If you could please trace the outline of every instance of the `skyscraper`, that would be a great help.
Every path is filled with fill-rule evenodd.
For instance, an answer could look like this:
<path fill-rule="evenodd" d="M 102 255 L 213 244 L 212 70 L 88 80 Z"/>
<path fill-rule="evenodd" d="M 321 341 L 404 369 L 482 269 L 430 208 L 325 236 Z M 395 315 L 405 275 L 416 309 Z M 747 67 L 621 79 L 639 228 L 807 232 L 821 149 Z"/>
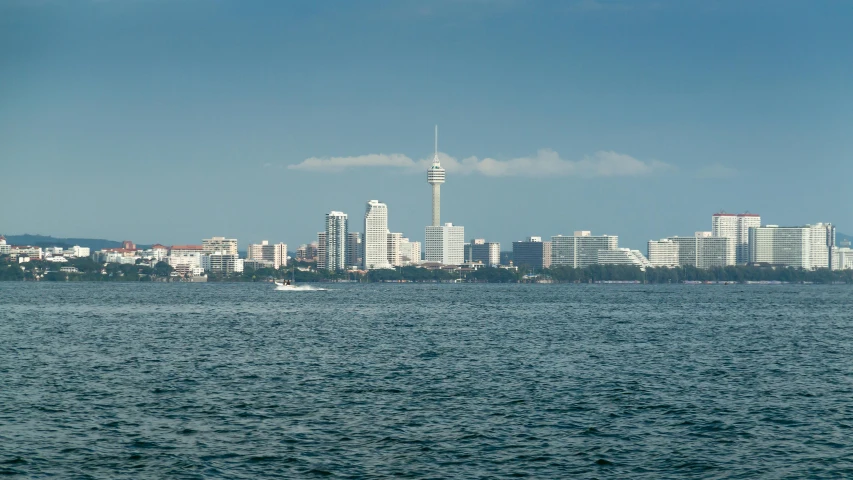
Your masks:
<path fill-rule="evenodd" d="M 332 271 L 345 270 L 347 257 L 346 252 L 348 228 L 348 217 L 346 213 L 335 211 L 326 214 L 325 221 L 325 260 L 323 264 L 326 269 Z"/>
<path fill-rule="evenodd" d="M 733 239 L 735 246 L 735 260 L 737 264 L 744 264 L 748 262 L 749 249 L 748 245 L 749 235 L 749 228 L 756 227 L 760 227 L 761 221 L 760 215 L 748 213 L 738 214 L 720 213 L 712 214 L 712 236 L 717 237 L 725 237 Z"/>
<path fill-rule="evenodd" d="M 347 236 L 347 267 L 360 267 L 362 262 L 362 235 L 358 232 L 349 232 Z"/>
<path fill-rule="evenodd" d="M 364 230 L 363 247 L 364 251 L 363 266 L 366 269 L 372 269 L 389 268 L 387 256 L 388 213 L 387 209 L 387 205 L 376 200 L 370 200 L 367 204 L 364 223 Z"/>
<path fill-rule="evenodd" d="M 440 185 L 445 182 L 445 170 L 440 166 L 440 162 L 437 153 L 437 147 L 438 129 L 436 124 L 435 131 L 435 153 L 432 165 L 428 168 L 428 182 L 432 187 L 432 226 L 436 227 L 441 225 L 440 220 Z"/>

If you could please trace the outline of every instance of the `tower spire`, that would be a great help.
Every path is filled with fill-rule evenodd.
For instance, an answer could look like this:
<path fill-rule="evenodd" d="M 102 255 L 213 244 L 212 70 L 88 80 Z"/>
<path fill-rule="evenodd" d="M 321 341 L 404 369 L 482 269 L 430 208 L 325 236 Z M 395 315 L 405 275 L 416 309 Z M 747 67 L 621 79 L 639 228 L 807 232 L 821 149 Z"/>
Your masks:
<path fill-rule="evenodd" d="M 435 144 L 434 159 L 433 163 L 435 164 L 439 164 L 439 160 L 437 152 L 438 136 L 438 127 L 439 126 L 435 125 Z"/>

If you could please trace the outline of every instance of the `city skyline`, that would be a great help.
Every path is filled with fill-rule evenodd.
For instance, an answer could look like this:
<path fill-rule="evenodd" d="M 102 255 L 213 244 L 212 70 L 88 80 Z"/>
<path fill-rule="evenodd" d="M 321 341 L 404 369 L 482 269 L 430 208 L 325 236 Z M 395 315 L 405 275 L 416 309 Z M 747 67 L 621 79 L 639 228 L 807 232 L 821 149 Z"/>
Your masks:
<path fill-rule="evenodd" d="M 828 180 L 853 175 L 853 140 L 846 134 L 853 125 L 853 100 L 847 87 L 853 78 L 849 8 L 834 2 L 611 2 L 488 2 L 456 1 L 327 3 L 168 2 L 37 1 L 0 0 L 0 54 L 7 73 L 0 99 L 0 163 L 6 168 L 28 166 L 28 181 L 5 183 L 0 228 L 8 234 L 37 233 L 66 237 L 133 238 L 142 243 L 188 243 L 213 231 L 248 239 L 284 239 L 293 245 L 309 241 L 321 227 L 316 219 L 334 209 L 356 214 L 365 200 L 376 197 L 394 208 L 393 230 L 418 234 L 431 214 L 421 192 L 422 174 L 434 154 L 424 134 L 436 124 L 442 126 L 441 164 L 455 184 L 443 193 L 443 215 L 473 235 L 507 244 L 534 235 L 546 238 L 580 229 L 619 234 L 624 245 L 639 249 L 650 239 L 689 234 L 705 225 L 692 220 L 708 212 L 752 210 L 786 225 L 832 220 L 841 232 L 853 232 L 853 219 L 839 186 Z M 53 213 L 73 195 L 74 207 Z M 170 213 L 192 211 L 175 222 Z M 159 214 L 136 214 L 130 206 Z"/>

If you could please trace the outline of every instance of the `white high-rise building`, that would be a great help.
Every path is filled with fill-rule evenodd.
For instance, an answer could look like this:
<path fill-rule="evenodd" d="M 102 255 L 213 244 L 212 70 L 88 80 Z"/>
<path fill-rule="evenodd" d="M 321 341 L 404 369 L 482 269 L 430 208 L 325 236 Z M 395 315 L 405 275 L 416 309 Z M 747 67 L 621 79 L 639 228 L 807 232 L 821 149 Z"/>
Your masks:
<path fill-rule="evenodd" d="M 366 269 L 374 269 L 389 268 L 388 259 L 387 243 L 388 225 L 388 212 L 386 204 L 382 203 L 377 200 L 370 200 L 367 204 L 365 215 L 363 246 L 364 253 L 363 258 L 363 267 Z"/>
<path fill-rule="evenodd" d="M 425 233 L 425 262 L 435 262 L 447 265 L 459 265 L 464 263 L 464 226 L 454 226 L 451 222 L 441 226 L 427 226 Z"/>
<path fill-rule="evenodd" d="M 203 253 L 208 254 L 219 252 L 236 255 L 238 254 L 238 248 L 237 239 L 227 239 L 223 237 L 213 237 L 209 239 L 203 239 L 202 243 Z"/>
<path fill-rule="evenodd" d="M 437 151 L 438 128 L 436 124 L 435 131 L 435 153 L 432 165 L 428 168 L 428 182 L 432 187 L 432 226 L 435 227 L 441 226 L 440 219 L 440 187 L 445 181 L 445 170 L 441 167 Z"/>
<path fill-rule="evenodd" d="M 749 228 L 760 227 L 761 221 L 760 215 L 748 213 L 738 214 L 720 213 L 712 214 L 712 236 L 717 237 L 725 237 L 734 239 L 735 257 L 736 264 L 744 264 L 748 262 L 749 258 L 749 248 L 748 244 L 749 234 Z"/>
<path fill-rule="evenodd" d="M 283 243 L 271 244 L 267 240 L 263 240 L 260 244 L 248 244 L 246 260 L 260 260 L 271 263 L 275 269 L 286 266 L 287 256 L 287 245 Z"/>
<path fill-rule="evenodd" d="M 735 239 L 730 237 L 714 237 L 711 232 L 697 232 L 696 237 L 696 267 L 704 269 L 729 266 L 736 264 L 736 260 Z"/>
<path fill-rule="evenodd" d="M 421 263 L 421 242 L 415 241 L 411 241 L 407 238 L 402 238 L 400 243 L 401 261 L 403 265 L 409 265 Z"/>
<path fill-rule="evenodd" d="M 346 253 L 348 230 L 348 216 L 344 212 L 333 211 L 325 215 L 325 239 L 324 260 L 323 265 L 325 269 L 332 271 L 345 270 L 347 258 Z"/>
<path fill-rule="evenodd" d="M 387 235 L 387 247 L 388 263 L 393 267 L 402 266 L 402 253 L 401 251 L 402 233 L 393 233 L 389 232 Z"/>
<path fill-rule="evenodd" d="M 818 223 L 799 227 L 781 227 L 774 225 L 768 225 L 764 227 L 751 228 L 749 232 L 749 242 L 750 262 L 806 269 L 811 270 L 818 268 L 830 268 L 835 241 L 835 230 L 831 224 Z"/>
<path fill-rule="evenodd" d="M 205 271 L 209 271 L 213 273 L 230 274 L 239 273 L 243 273 L 243 259 L 240 259 L 236 253 L 231 254 L 218 251 L 211 254 L 205 254 L 201 255 L 201 266 Z"/>
<path fill-rule="evenodd" d="M 662 239 L 657 241 L 651 240 L 648 243 L 648 259 L 652 267 L 677 267 L 679 264 L 679 244 L 669 239 Z"/>
<path fill-rule="evenodd" d="M 652 266 L 649 260 L 638 250 L 634 250 L 626 248 L 618 248 L 616 249 L 603 249 L 597 251 L 597 264 L 604 265 L 631 265 L 638 266 L 642 270 Z"/>
<path fill-rule="evenodd" d="M 649 260 L 653 266 L 658 267 L 693 266 L 704 269 L 734 265 L 736 261 L 735 238 L 714 236 L 712 232 L 696 232 L 693 237 L 671 237 L 657 241 L 649 241 L 648 245 L 649 251 Z"/>
<path fill-rule="evenodd" d="M 590 231 L 575 231 L 572 237 L 558 235 L 551 238 L 551 260 L 550 264 L 552 267 L 565 266 L 576 268 L 584 268 L 598 263 L 598 250 L 616 250 L 618 246 L 618 236 L 603 235 L 599 236 L 592 236 Z"/>

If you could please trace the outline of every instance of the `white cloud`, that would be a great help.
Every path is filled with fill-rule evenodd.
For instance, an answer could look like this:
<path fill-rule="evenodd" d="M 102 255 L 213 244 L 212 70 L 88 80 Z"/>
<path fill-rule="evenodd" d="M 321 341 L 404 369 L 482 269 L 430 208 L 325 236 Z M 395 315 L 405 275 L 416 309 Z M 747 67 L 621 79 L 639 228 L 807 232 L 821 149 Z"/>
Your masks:
<path fill-rule="evenodd" d="M 330 157 L 324 158 L 312 157 L 304 160 L 298 164 L 288 166 L 289 169 L 334 172 L 339 172 L 348 168 L 367 167 L 402 167 L 411 168 L 415 166 L 415 162 L 407 156 L 400 154 L 369 154 L 365 155 L 348 157 Z"/>
<path fill-rule="evenodd" d="M 730 178 L 735 176 L 739 173 L 737 169 L 717 163 L 702 168 L 698 170 L 695 176 L 698 178 L 709 179 Z"/>
<path fill-rule="evenodd" d="M 497 177 L 541 177 L 564 176 L 599 177 L 644 175 L 673 168 L 667 164 L 654 160 L 645 162 L 625 154 L 609 151 L 600 151 L 576 161 L 561 158 L 557 152 L 547 149 L 542 149 L 534 156 L 502 160 L 487 158 L 469 157 L 461 160 L 439 153 L 442 166 L 450 173 L 475 174 Z M 351 157 L 309 158 L 297 164 L 288 166 L 288 169 L 333 172 L 339 172 L 348 168 L 371 167 L 391 167 L 414 171 L 424 171 L 432 160 L 427 158 L 416 161 L 402 154 L 373 154 Z"/>

